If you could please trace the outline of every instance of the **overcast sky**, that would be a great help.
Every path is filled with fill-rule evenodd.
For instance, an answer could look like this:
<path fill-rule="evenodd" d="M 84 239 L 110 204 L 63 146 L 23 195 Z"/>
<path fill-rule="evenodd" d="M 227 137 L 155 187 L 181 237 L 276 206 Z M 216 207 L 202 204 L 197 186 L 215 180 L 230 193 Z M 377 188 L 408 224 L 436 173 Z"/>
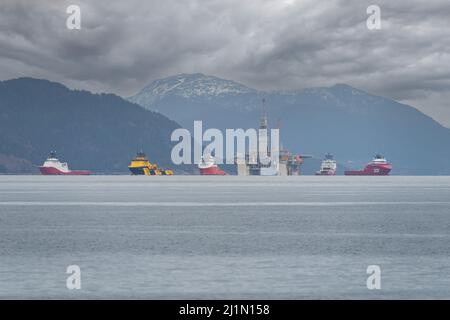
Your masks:
<path fill-rule="evenodd" d="M 174 74 L 199 72 L 234 80 L 258 89 L 296 89 L 315 86 L 328 86 L 338 83 L 346 83 L 361 89 L 413 105 L 450 128 L 450 0 L 399 0 L 393 1 L 337 0 L 139 0 L 58 1 L 54 0 L 27 1 L 23 0 L 0 0 L 0 79 L 4 80 L 24 76 L 43 78 L 61 82 L 72 88 L 111 92 L 129 97 L 153 80 Z M 66 25 L 66 9 L 72 3 L 81 7 L 81 30 L 67 30 Z M 375 4 L 381 8 L 381 30 L 367 30 L 367 6 Z"/>

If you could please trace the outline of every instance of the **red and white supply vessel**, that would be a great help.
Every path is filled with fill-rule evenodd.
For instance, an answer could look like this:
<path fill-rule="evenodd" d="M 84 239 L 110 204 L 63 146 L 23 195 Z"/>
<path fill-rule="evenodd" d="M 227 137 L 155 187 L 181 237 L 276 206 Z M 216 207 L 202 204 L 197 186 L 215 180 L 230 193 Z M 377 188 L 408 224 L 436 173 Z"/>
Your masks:
<path fill-rule="evenodd" d="M 334 176 L 336 173 L 337 164 L 332 154 L 328 153 L 325 156 L 324 160 L 322 161 L 321 166 L 319 171 L 316 171 L 315 175 Z"/>
<path fill-rule="evenodd" d="M 206 155 L 202 157 L 201 161 L 198 165 L 199 170 L 201 175 L 226 175 L 226 172 L 219 168 L 214 158 L 210 155 Z"/>
<path fill-rule="evenodd" d="M 387 161 L 382 155 L 377 154 L 372 161 L 367 164 L 363 170 L 347 171 L 345 171 L 345 175 L 350 176 L 354 175 L 363 176 L 385 176 L 389 174 L 392 169 L 392 165 L 389 163 Z"/>
<path fill-rule="evenodd" d="M 40 171 L 42 175 L 89 175 L 92 173 L 89 171 L 84 170 L 80 171 L 73 171 L 69 170 L 68 164 L 60 162 L 58 158 L 56 156 L 56 152 L 51 152 L 49 157 L 46 160 L 43 165 L 39 167 Z"/>

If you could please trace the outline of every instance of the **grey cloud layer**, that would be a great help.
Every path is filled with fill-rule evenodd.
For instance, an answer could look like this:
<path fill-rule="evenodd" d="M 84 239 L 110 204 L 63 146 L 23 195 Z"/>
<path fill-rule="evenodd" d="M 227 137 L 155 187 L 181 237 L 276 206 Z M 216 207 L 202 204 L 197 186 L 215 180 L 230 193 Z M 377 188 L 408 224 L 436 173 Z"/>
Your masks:
<path fill-rule="evenodd" d="M 0 5 L 0 78 L 5 79 L 23 76 L 48 78 L 75 87 L 96 91 L 110 91 L 127 96 L 133 94 L 154 79 L 177 73 L 202 72 L 236 80 L 260 89 L 290 89 L 346 83 L 362 89 L 412 104 L 446 125 L 450 127 L 450 107 L 447 102 L 450 98 L 450 2 L 446 0 L 414 1 L 376 1 L 382 11 L 382 31 L 369 31 L 366 27 L 366 9 L 373 1 L 357 0 L 342 1 L 248 0 L 223 0 L 105 1 L 15 1 L 5 0 Z M 79 4 L 82 10 L 82 31 L 72 31 L 65 29 L 66 7 L 70 4 Z"/>

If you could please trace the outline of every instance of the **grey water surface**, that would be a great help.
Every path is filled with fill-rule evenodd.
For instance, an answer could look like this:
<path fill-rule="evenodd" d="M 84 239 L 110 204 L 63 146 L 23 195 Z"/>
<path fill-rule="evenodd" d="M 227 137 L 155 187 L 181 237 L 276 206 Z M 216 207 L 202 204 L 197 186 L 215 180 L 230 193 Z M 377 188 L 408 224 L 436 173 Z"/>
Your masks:
<path fill-rule="evenodd" d="M 450 177 L 310 177 L 234 177 L 174 176 L 170 177 L 96 176 L 84 177 L 0 176 L 0 299 L 92 299 L 331 299 L 387 299 L 450 298 Z M 369 290 L 366 286 L 368 265 L 378 265 L 381 269 L 381 290 Z M 68 265 L 78 265 L 81 270 L 81 290 L 69 290 L 66 286 Z"/>

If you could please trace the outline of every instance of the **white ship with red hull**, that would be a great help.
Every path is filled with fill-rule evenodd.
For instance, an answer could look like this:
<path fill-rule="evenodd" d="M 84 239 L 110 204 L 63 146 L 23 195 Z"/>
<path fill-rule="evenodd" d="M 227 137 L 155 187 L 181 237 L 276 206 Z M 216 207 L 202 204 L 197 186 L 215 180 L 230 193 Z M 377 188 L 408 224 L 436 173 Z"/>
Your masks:
<path fill-rule="evenodd" d="M 219 168 L 214 158 L 210 155 L 205 155 L 207 156 L 202 157 L 201 161 L 198 165 L 200 175 L 226 175 L 226 172 Z"/>
<path fill-rule="evenodd" d="M 336 172 L 337 165 L 332 154 L 328 153 L 327 153 L 324 160 L 322 161 L 321 165 L 320 170 L 315 173 L 315 175 L 333 176 L 337 173 Z"/>
<path fill-rule="evenodd" d="M 73 171 L 69 170 L 68 164 L 60 162 L 58 158 L 57 159 L 56 154 L 55 152 L 51 152 L 49 157 L 47 159 L 42 166 L 39 167 L 40 171 L 42 175 L 89 175 L 92 173 L 89 171 L 84 170 L 78 171 Z"/>
<path fill-rule="evenodd" d="M 345 171 L 345 175 L 350 176 L 384 176 L 389 175 L 389 174 L 392 169 L 392 165 L 389 163 L 387 161 L 383 156 L 378 154 L 374 158 L 371 162 L 367 164 L 365 168 L 362 170 L 349 171 Z"/>

